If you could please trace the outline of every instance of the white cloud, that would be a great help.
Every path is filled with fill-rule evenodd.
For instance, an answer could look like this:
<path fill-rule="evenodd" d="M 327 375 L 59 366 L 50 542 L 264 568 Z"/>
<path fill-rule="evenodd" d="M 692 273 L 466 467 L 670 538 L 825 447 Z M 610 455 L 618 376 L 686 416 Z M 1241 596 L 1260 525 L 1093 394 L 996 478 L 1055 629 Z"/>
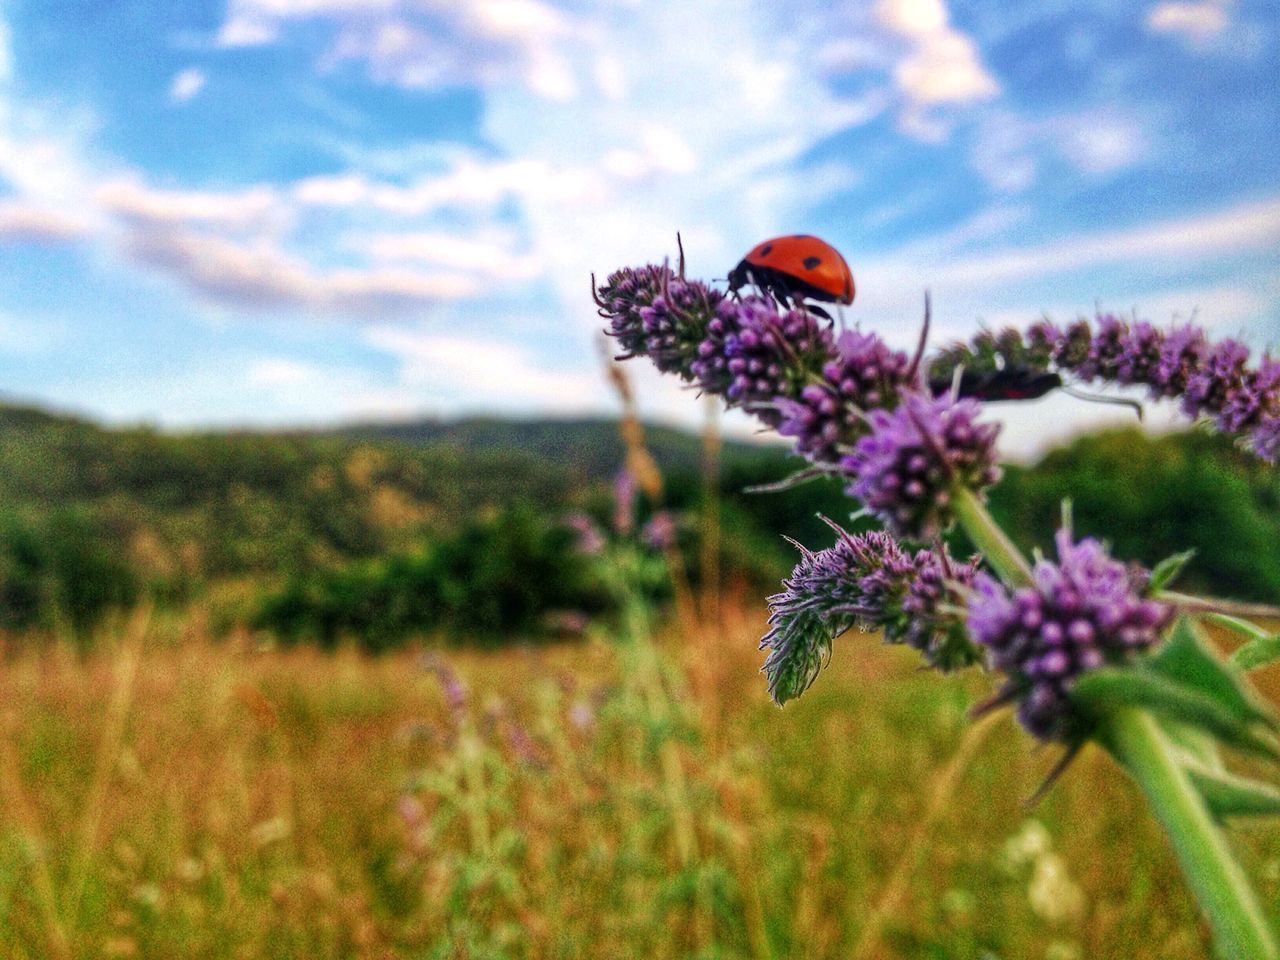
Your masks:
<path fill-rule="evenodd" d="M 129 221 L 171 226 L 178 225 L 216 227 L 235 230 L 244 230 L 287 219 L 287 214 L 275 189 L 263 186 L 236 191 L 188 191 L 156 189 L 147 185 L 135 177 L 106 180 L 96 189 L 96 201 L 106 210 Z"/>
<path fill-rule="evenodd" d="M 23 359 L 51 354 L 68 339 L 65 324 L 46 318 L 35 319 L 28 316 L 19 317 L 0 311 L 0 354 Z"/>
<path fill-rule="evenodd" d="M 60 211 L 20 201 L 0 202 L 0 244 L 60 244 L 80 239 L 86 234 L 88 227 L 84 221 Z"/>
<path fill-rule="evenodd" d="M 574 25 L 567 16 L 542 0 L 232 0 L 218 35 L 218 44 L 229 47 L 265 45 L 279 41 L 287 27 L 306 21 L 325 21 L 333 27 L 333 40 L 319 63 L 325 69 L 349 61 L 363 63 L 372 79 L 408 88 L 435 88 L 465 84 L 493 85 L 514 81 L 543 98 L 554 101 L 569 99 L 577 95 L 579 82 L 562 48 L 574 39 Z"/>
<path fill-rule="evenodd" d="M 1090 177 L 1104 178 L 1143 163 L 1150 157 L 1149 144 L 1156 139 L 1151 129 L 1157 118 L 1109 105 L 1081 111 L 1048 115 L 1032 119 L 1006 109 L 989 109 L 978 123 L 970 150 L 970 164 L 993 188 L 1007 194 L 1021 193 L 1035 184 L 1045 163 L 1057 156 L 1067 161 L 1078 172 Z"/>
<path fill-rule="evenodd" d="M 1197 262 L 1251 250 L 1265 249 L 1280 242 L 1280 198 L 1233 206 L 1204 214 L 1111 231 L 1078 235 L 1045 246 L 1011 249 L 952 264 L 941 271 L 941 278 L 993 285 L 1019 277 L 1040 276 L 1088 266 L 1138 260 L 1145 261 L 1176 259 Z"/>
<path fill-rule="evenodd" d="M 251 387 L 294 388 L 318 384 L 326 380 L 326 371 L 316 366 L 285 357 L 265 357 L 251 361 L 245 368 L 245 383 Z"/>
<path fill-rule="evenodd" d="M 301 204 L 318 207 L 349 208 L 370 208 L 406 217 L 421 216 L 450 209 L 479 214 L 489 211 L 505 200 L 547 197 L 573 204 L 603 201 L 607 193 L 602 172 L 583 166 L 557 167 L 537 159 L 492 160 L 476 156 L 463 156 L 456 160 L 447 171 L 418 177 L 403 185 L 371 180 L 361 172 L 306 178 L 293 186 L 291 196 Z"/>
<path fill-rule="evenodd" d="M 1000 86 L 984 64 L 978 48 L 973 39 L 951 26 L 949 13 L 943 0 L 880 0 L 876 8 L 876 17 L 880 24 L 907 42 L 908 50 L 893 70 L 895 83 L 906 102 L 899 119 L 899 129 L 908 135 L 927 142 L 939 142 L 948 136 L 951 123 L 935 109 L 944 106 L 963 106 L 990 99 L 1000 94 Z"/>
<path fill-rule="evenodd" d="M 515 252 L 516 238 L 508 232 L 491 230 L 474 237 L 443 231 L 374 234 L 357 240 L 354 245 L 368 252 L 375 260 L 391 262 L 419 262 L 461 273 L 479 275 L 488 279 L 511 282 L 531 279 L 541 275 L 544 266 L 535 255 Z"/>
<path fill-rule="evenodd" d="M 598 408 L 602 387 L 599 376 L 579 369 L 569 370 L 541 365 L 526 348 L 504 339 L 432 334 L 400 327 L 376 327 L 369 332 L 368 343 L 397 357 L 401 363 L 401 384 L 427 391 L 435 408 L 457 413 L 460 409 L 535 409 L 554 412 L 580 412 Z"/>
<path fill-rule="evenodd" d="M 1181 2 L 1177 0 L 1171 0 L 1153 5 L 1148 11 L 1145 24 L 1150 31 L 1175 35 L 1193 45 L 1203 45 L 1222 35 L 1229 25 L 1230 21 L 1227 3 L 1222 0 L 1207 0 L 1203 2 Z"/>
<path fill-rule="evenodd" d="M 203 89 L 207 81 L 207 77 L 204 71 L 196 68 L 188 68 L 176 74 L 171 83 L 169 90 L 169 99 L 175 103 L 183 103 L 193 98 Z"/>
<path fill-rule="evenodd" d="M 474 280 L 454 274 L 391 268 L 347 268 L 323 271 L 262 241 L 251 245 L 239 244 L 225 238 L 178 229 L 149 229 L 135 231 L 126 238 L 126 252 L 140 263 L 161 270 L 217 302 L 258 309 L 277 308 L 349 316 L 380 315 L 429 306 L 474 295 L 477 291 Z"/>
<path fill-rule="evenodd" d="M 1101 111 L 1066 119 L 1059 131 L 1055 131 L 1058 149 L 1082 172 L 1093 175 L 1103 175 L 1127 168 L 1138 162 L 1149 148 L 1150 140 L 1138 122 L 1115 111 Z"/>

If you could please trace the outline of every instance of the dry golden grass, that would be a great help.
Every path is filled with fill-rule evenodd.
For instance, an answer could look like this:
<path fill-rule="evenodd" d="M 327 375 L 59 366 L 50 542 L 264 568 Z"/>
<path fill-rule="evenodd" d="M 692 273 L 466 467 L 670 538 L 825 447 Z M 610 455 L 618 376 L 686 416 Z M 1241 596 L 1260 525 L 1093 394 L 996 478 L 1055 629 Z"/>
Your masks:
<path fill-rule="evenodd" d="M 658 645 L 591 642 L 551 649 L 448 655 L 446 667 L 412 653 L 379 659 L 215 646 L 195 636 L 164 644 L 140 621 L 87 662 L 57 651 L 14 659 L 0 676 L 0 957 L 439 957 L 444 958 L 699 957 L 1202 958 L 1205 936 L 1169 852 L 1133 789 L 1102 754 L 1089 750 L 1035 810 L 1021 806 L 1054 757 L 1036 752 L 1006 717 L 964 743 L 972 759 L 951 763 L 969 727 L 964 710 L 984 689 L 982 677 L 948 681 L 918 672 L 912 655 L 854 635 L 841 640 L 834 665 L 804 698 L 781 712 L 766 702 L 754 652 L 758 624 L 729 605 L 718 649 L 699 637 L 665 636 Z M 1274 916 L 1280 896 L 1280 837 L 1270 824 L 1235 831 L 1244 860 Z M 451 668 L 466 682 L 466 702 L 452 709 L 440 683 Z"/>

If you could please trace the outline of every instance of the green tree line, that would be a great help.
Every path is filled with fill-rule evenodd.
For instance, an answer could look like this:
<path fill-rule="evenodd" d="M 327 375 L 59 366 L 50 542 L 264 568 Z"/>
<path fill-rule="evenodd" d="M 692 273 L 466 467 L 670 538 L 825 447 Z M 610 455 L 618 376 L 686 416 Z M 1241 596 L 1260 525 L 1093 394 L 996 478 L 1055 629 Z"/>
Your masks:
<path fill-rule="evenodd" d="M 379 649 L 423 633 L 489 642 L 507 637 L 546 634 L 557 610 L 608 615 L 610 595 L 562 522 L 568 511 L 584 511 L 608 528 L 612 472 L 621 459 L 615 424 L 599 421 L 452 424 L 326 433 L 215 433 L 172 435 L 149 429 L 108 430 L 86 421 L 13 406 L 0 408 L 0 631 L 89 634 L 104 615 L 142 599 L 177 606 L 208 598 L 229 582 L 250 596 L 223 619 L 273 630 L 283 637 L 333 643 L 347 636 Z M 1193 432 L 1153 438 L 1131 429 L 1080 439 L 1031 466 L 1010 466 L 992 496 L 993 510 L 1028 545 L 1046 546 L 1060 510 L 1057 491 L 1073 489 L 1077 528 L 1111 539 L 1119 553 L 1151 563 L 1191 542 L 1198 548 L 1186 586 L 1239 599 L 1280 601 L 1280 479 L 1220 438 Z M 820 546 L 832 539 L 820 515 L 847 523 L 852 505 L 834 480 L 813 481 L 782 493 L 749 494 L 745 488 L 786 478 L 799 464 L 776 447 L 727 444 L 718 479 L 723 573 L 766 587 L 788 572 L 796 553 L 776 532 Z M 700 576 L 697 515 L 704 492 L 697 437 L 657 429 L 654 447 L 666 475 L 667 505 L 682 518 L 680 539 L 694 580 Z"/>

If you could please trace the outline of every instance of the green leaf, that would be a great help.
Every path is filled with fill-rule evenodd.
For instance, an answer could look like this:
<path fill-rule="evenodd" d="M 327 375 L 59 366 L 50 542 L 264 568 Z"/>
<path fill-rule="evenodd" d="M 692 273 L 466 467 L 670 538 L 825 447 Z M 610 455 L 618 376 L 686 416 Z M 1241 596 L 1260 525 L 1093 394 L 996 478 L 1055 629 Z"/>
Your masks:
<path fill-rule="evenodd" d="M 1210 771 L 1224 771 L 1225 766 L 1218 743 L 1211 735 L 1202 729 L 1172 720 L 1162 716 L 1158 721 L 1174 745 L 1193 763 Z"/>
<path fill-rule="evenodd" d="M 1188 687 L 1156 672 L 1136 666 L 1123 668 L 1104 668 L 1087 673 L 1076 681 L 1071 691 L 1071 700 L 1097 715 L 1104 715 L 1121 706 L 1143 707 L 1178 721 L 1210 731 L 1226 743 L 1276 759 L 1280 757 L 1273 739 L 1255 730 L 1250 721 L 1222 705 L 1218 700 L 1196 689 Z"/>
<path fill-rule="evenodd" d="M 1262 636 L 1250 641 L 1237 649 L 1231 659 L 1234 664 L 1243 670 L 1253 670 L 1280 660 L 1280 633 L 1268 636 Z"/>
<path fill-rule="evenodd" d="M 1154 654 L 1144 661 L 1145 666 L 1182 686 L 1199 692 L 1215 700 L 1225 709 L 1244 722 L 1259 722 L 1274 728 L 1277 723 L 1271 712 L 1251 694 L 1247 681 L 1239 669 L 1221 660 L 1203 640 L 1200 630 L 1190 617 L 1181 617 L 1170 635 Z"/>
<path fill-rule="evenodd" d="M 1220 613 L 1212 612 L 1204 615 L 1204 619 L 1244 637 L 1251 639 L 1264 638 L 1268 636 L 1267 632 L 1255 624 L 1240 618 Z"/>
<path fill-rule="evenodd" d="M 770 697 L 780 706 L 804 693 L 829 661 L 832 652 L 833 632 L 820 618 L 806 611 L 782 627 L 771 632 L 761 647 L 769 651 L 762 668 L 766 676 Z"/>
<path fill-rule="evenodd" d="M 1154 568 L 1151 574 L 1148 588 L 1149 594 L 1159 592 L 1171 584 L 1180 574 L 1195 554 L 1196 550 L 1188 550 L 1168 557 L 1159 562 Z"/>
<path fill-rule="evenodd" d="M 1248 815 L 1263 816 L 1280 814 L 1280 791 L 1270 785 L 1224 772 L 1208 770 L 1188 764 L 1187 771 L 1196 787 L 1216 817 Z"/>

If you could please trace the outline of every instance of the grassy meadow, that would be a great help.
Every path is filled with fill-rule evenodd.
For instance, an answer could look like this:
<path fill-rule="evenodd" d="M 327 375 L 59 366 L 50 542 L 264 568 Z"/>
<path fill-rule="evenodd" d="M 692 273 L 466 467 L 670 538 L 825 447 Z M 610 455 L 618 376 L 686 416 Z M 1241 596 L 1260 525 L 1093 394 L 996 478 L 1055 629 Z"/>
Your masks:
<path fill-rule="evenodd" d="M 740 493 L 793 468 L 780 451 L 728 445 L 707 477 L 697 439 L 655 431 L 652 458 L 637 423 L 584 425 L 565 451 L 537 453 L 558 434 L 531 424 L 414 439 L 244 435 L 173 437 L 0 408 L 0 761 L 0 960 L 119 958 L 475 958 L 970 958 L 974 960 L 1191 960 L 1207 956 L 1208 937 L 1164 839 L 1136 791 L 1101 752 L 1087 749 L 1039 805 L 1025 803 L 1055 762 L 1002 713 L 973 724 L 966 711 L 991 690 L 979 672 L 946 680 L 920 670 L 916 654 L 851 634 L 811 691 L 782 711 L 769 702 L 759 668 L 766 595 L 795 557 L 779 532 L 819 545 L 829 533 L 816 515 L 848 512 L 839 488 L 812 485 L 771 498 Z M 1204 543 L 1192 584 L 1247 597 L 1270 596 L 1280 568 L 1271 532 L 1280 485 L 1197 433 L 1150 440 L 1119 432 L 1073 445 L 1032 468 L 1011 468 L 993 500 L 1025 544 L 1052 527 L 1063 488 L 1075 494 L 1078 518 L 1132 550 Z M 1232 833 L 1274 919 L 1280 917 L 1280 834 L 1247 822 Z M 646 507 L 620 524 L 612 474 L 624 459 L 641 482 Z M 636 538 L 657 503 L 675 508 L 679 535 L 659 553 Z M 575 511 L 611 534 L 588 551 L 560 520 Z M 1117 493 L 1138 486 L 1124 471 L 1157 478 L 1170 501 Z M 616 439 L 586 474 L 566 464 L 606 436 Z M 586 632 L 567 640 L 546 626 L 568 615 Z M 1261 683 L 1280 702 L 1280 670 Z M 1204 495 L 1232 482 L 1230 499 Z"/>
<path fill-rule="evenodd" d="M 1090 748 L 1039 806 L 1023 805 L 1055 758 L 1035 750 L 1006 714 L 974 726 L 965 710 L 987 687 L 981 675 L 946 682 L 918 670 L 914 655 L 853 634 L 839 642 L 834 663 L 805 698 L 780 711 L 768 702 L 757 670 L 762 604 L 750 598 L 726 604 L 715 631 L 683 623 L 570 644 L 439 655 L 405 651 L 379 658 L 260 647 L 247 634 L 215 645 L 196 620 L 137 616 L 110 629 L 88 658 L 60 646 L 16 655 L 0 673 L 0 955 L 6 958 L 248 958 L 899 957 L 1190 960 L 1207 956 L 1205 933 L 1164 841 L 1135 791 L 1104 755 Z M 1280 913 L 1280 834 L 1245 824 L 1233 835 L 1273 917 Z M 1280 676 L 1261 678 L 1270 697 L 1280 695 Z"/>

